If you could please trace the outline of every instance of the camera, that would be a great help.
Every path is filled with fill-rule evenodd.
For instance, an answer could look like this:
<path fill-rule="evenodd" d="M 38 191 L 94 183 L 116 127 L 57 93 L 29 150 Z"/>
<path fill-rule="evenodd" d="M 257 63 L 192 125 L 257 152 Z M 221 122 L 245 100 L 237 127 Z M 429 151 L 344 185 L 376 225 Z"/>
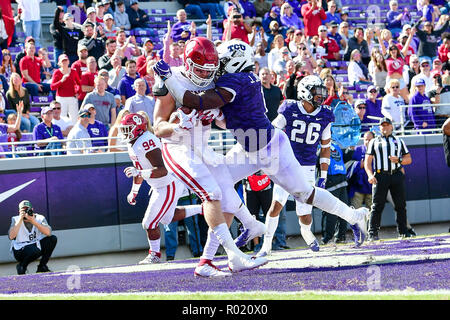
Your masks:
<path fill-rule="evenodd" d="M 27 208 L 25 211 L 25 213 L 29 216 L 33 216 L 34 213 L 32 208 Z"/>

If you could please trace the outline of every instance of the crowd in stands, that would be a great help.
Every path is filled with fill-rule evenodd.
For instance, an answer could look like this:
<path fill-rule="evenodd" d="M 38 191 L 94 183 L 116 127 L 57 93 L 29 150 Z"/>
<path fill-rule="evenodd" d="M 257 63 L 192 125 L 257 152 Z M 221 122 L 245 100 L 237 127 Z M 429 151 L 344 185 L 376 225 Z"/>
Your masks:
<path fill-rule="evenodd" d="M 391 0 L 377 25 L 353 18 L 357 7 L 346 7 L 352 0 L 265 1 L 231 0 L 222 4 L 217 1 L 177 0 L 184 8 L 177 11 L 175 16 L 167 18 L 167 27 L 155 29 L 149 12 L 140 7 L 140 2 L 135 0 L 72 0 L 56 1 L 57 7 L 49 31 L 53 38 L 53 50 L 41 47 L 39 7 L 40 0 L 17 0 L 18 10 L 12 14 L 15 25 L 22 22 L 26 37 L 23 42 L 10 32 L 10 17 L 0 15 L 0 44 L 2 48 L 0 72 L 0 122 L 13 123 L 18 104 L 23 103 L 23 113 L 18 131 L 0 136 L 0 142 L 14 142 L 25 136 L 32 136 L 31 140 L 65 139 L 70 136 L 117 138 L 117 126 L 124 114 L 123 110 L 130 112 L 145 111 L 151 120 L 155 104 L 151 89 L 155 81 L 151 67 L 161 58 L 173 66 L 182 66 L 184 45 L 191 38 L 205 33 L 217 46 L 230 39 L 239 39 L 250 44 L 255 50 L 255 73 L 270 74 L 270 84 L 279 88 L 283 98 L 296 98 L 295 86 L 301 78 L 310 74 L 320 75 L 328 90 L 327 104 L 333 107 L 342 102 L 351 104 L 361 121 L 363 133 L 378 121 L 376 117 L 389 116 L 395 125 L 428 133 L 427 129 L 439 128 L 450 115 L 450 106 L 431 105 L 449 103 L 450 76 L 448 59 L 450 42 L 448 2 L 436 0 L 420 0 L 416 3 L 406 0 Z M 113 150 L 121 150 L 119 140 L 93 140 L 85 152 L 107 151 L 97 147 L 114 144 Z M 61 145 L 52 141 L 35 145 L 35 149 L 54 149 Z M 76 129 L 84 134 L 69 134 Z M 401 106 L 415 105 L 407 108 Z"/>

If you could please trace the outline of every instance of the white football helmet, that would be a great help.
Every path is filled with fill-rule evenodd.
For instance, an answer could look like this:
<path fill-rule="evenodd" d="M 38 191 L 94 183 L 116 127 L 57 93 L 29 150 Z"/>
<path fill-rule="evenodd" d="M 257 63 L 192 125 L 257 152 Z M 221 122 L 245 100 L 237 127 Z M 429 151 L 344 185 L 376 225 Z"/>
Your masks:
<path fill-rule="evenodd" d="M 298 100 L 303 100 L 308 102 L 312 104 L 316 108 L 322 105 L 325 100 L 326 100 L 327 96 L 327 90 L 321 78 L 314 75 L 310 75 L 305 77 L 298 83 L 297 88 L 297 96 Z"/>
<path fill-rule="evenodd" d="M 254 53 L 252 47 L 240 40 L 234 39 L 223 43 L 217 48 L 218 51 L 220 64 L 218 74 L 221 75 L 227 73 L 236 73 L 253 70 L 254 66 Z"/>

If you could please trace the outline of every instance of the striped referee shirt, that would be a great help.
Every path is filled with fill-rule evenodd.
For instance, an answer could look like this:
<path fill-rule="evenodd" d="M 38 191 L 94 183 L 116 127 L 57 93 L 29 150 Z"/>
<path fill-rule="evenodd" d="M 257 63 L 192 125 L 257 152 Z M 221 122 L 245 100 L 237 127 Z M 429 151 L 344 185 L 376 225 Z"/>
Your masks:
<path fill-rule="evenodd" d="M 409 152 L 403 140 L 393 135 L 387 137 L 383 136 L 378 136 L 370 141 L 366 153 L 368 155 L 372 155 L 374 158 L 373 167 L 375 171 L 392 171 L 401 168 L 401 164 L 391 162 L 388 156 L 402 157 L 409 153 Z"/>

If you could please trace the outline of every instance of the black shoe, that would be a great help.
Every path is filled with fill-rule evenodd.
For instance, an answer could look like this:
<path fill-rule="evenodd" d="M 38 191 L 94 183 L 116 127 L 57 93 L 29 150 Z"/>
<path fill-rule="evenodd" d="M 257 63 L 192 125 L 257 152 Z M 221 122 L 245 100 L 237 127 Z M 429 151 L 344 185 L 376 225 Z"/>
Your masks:
<path fill-rule="evenodd" d="M 379 240 L 379 236 L 376 234 L 369 234 L 368 241 L 370 242 L 377 241 Z"/>
<path fill-rule="evenodd" d="M 410 235 L 407 231 L 405 234 L 399 234 L 399 239 L 411 238 L 412 237 L 411 234 Z"/>
<path fill-rule="evenodd" d="M 173 261 L 174 260 L 174 256 L 167 256 L 166 259 L 166 261 Z"/>
<path fill-rule="evenodd" d="M 36 273 L 41 273 L 52 272 L 48 267 L 47 265 L 38 265 Z"/>
<path fill-rule="evenodd" d="M 342 243 L 346 243 L 346 238 L 344 237 L 340 237 L 342 238 L 336 238 L 334 242 L 337 244 Z"/>
<path fill-rule="evenodd" d="M 407 230 L 407 234 L 408 234 L 412 237 L 414 237 L 418 235 L 416 234 L 414 229 L 412 228 L 411 228 Z"/>
<path fill-rule="evenodd" d="M 20 275 L 22 275 L 26 273 L 26 268 L 19 263 L 19 264 L 16 265 L 17 274 Z"/>
<path fill-rule="evenodd" d="M 291 249 L 289 246 L 285 245 L 284 245 L 279 246 L 283 249 Z"/>
<path fill-rule="evenodd" d="M 327 239 L 323 238 L 321 240 L 321 245 L 326 245 L 330 240 L 331 239 Z"/>

